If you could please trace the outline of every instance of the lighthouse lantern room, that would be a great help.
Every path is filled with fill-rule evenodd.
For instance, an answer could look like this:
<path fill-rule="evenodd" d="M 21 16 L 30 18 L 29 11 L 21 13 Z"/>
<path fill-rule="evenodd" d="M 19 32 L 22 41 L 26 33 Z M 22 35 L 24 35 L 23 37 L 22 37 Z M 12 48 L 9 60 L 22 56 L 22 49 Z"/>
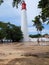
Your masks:
<path fill-rule="evenodd" d="M 26 9 L 26 3 L 23 1 L 22 5 L 22 9 Z"/>

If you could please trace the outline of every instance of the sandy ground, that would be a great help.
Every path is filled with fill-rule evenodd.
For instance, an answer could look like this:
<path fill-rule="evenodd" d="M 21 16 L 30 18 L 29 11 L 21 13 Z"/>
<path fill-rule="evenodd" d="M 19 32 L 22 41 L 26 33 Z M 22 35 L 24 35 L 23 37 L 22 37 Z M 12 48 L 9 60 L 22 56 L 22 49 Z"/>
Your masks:
<path fill-rule="evenodd" d="M 48 46 L 49 42 L 40 42 L 40 45 L 37 44 L 37 42 L 29 42 L 19 43 L 15 42 L 17 43 L 7 43 L 9 44 L 5 43 L 6 44 L 2 43 L 4 44 L 0 44 L 0 65 L 49 65 L 49 44 Z M 43 43 L 48 44 L 46 45 L 42 45 Z"/>

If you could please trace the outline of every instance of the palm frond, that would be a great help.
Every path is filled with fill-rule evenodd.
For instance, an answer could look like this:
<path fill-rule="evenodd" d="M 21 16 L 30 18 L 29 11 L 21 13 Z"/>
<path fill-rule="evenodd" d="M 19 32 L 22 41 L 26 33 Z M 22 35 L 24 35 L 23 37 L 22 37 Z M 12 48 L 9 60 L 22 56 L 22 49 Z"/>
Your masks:
<path fill-rule="evenodd" d="M 3 0 L 0 0 L 0 6 L 3 2 Z"/>
<path fill-rule="evenodd" d="M 22 1 L 20 0 L 13 0 L 12 5 L 14 7 L 18 8 L 18 4 Z"/>
<path fill-rule="evenodd" d="M 49 24 L 49 21 L 46 23 Z"/>

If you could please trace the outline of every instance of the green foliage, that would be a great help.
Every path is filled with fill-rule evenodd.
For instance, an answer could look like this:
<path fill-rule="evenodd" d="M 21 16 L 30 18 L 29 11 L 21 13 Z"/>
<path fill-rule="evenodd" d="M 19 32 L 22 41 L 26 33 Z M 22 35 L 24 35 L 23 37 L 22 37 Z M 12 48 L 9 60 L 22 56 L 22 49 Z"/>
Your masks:
<path fill-rule="evenodd" d="M 41 37 L 41 34 L 37 34 L 35 35 L 29 35 L 29 37 L 33 38 L 37 38 Z"/>
<path fill-rule="evenodd" d="M 44 27 L 42 24 L 39 16 L 36 16 L 34 20 L 31 21 L 35 24 L 32 25 L 35 26 L 38 32 L 39 30 L 41 32 Z"/>
<path fill-rule="evenodd" d="M 0 0 L 0 6 L 3 2 L 3 0 Z"/>
<path fill-rule="evenodd" d="M 49 0 L 40 0 L 38 6 L 38 8 L 41 8 L 41 17 L 43 21 L 44 22 L 49 21 Z"/>
<path fill-rule="evenodd" d="M 20 0 L 13 0 L 12 4 L 14 8 L 15 7 L 18 8 L 18 4 L 22 1 Z"/>
<path fill-rule="evenodd" d="M 13 0 L 12 5 L 14 7 L 18 8 L 18 4 L 22 1 L 20 0 Z M 0 0 L 0 6 L 4 1 L 5 0 Z"/>
<path fill-rule="evenodd" d="M 13 25 L 14 24 L 0 22 L 0 40 L 5 38 L 8 39 L 12 40 L 13 42 L 18 41 L 20 41 L 23 37 L 20 27 Z"/>
<path fill-rule="evenodd" d="M 3 29 L 1 29 L 0 32 L 0 39 L 3 39 L 5 36 Z"/>
<path fill-rule="evenodd" d="M 49 2 L 49 0 L 40 0 L 38 6 L 38 8 L 45 8 Z"/>

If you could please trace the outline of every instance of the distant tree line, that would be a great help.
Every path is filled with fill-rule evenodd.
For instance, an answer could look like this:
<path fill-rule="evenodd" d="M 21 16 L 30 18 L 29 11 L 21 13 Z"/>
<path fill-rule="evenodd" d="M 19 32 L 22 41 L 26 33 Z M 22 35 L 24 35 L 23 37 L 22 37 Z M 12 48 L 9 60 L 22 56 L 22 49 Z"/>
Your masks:
<path fill-rule="evenodd" d="M 0 42 L 3 42 L 3 39 L 8 40 L 6 41 L 11 40 L 13 41 L 11 42 L 16 42 L 20 41 L 23 37 L 23 35 L 21 31 L 20 27 L 19 27 L 8 22 L 9 23 L 5 23 L 1 21 L 0 22 Z"/>
<path fill-rule="evenodd" d="M 39 34 L 31 35 L 33 34 L 29 35 L 29 37 L 33 38 L 37 38 L 41 37 L 41 34 Z"/>
<path fill-rule="evenodd" d="M 29 37 L 34 38 L 39 38 L 47 36 L 45 35 L 49 36 L 49 34 L 45 34 L 41 35 L 42 34 L 36 34 L 34 35 L 30 34 Z"/>

